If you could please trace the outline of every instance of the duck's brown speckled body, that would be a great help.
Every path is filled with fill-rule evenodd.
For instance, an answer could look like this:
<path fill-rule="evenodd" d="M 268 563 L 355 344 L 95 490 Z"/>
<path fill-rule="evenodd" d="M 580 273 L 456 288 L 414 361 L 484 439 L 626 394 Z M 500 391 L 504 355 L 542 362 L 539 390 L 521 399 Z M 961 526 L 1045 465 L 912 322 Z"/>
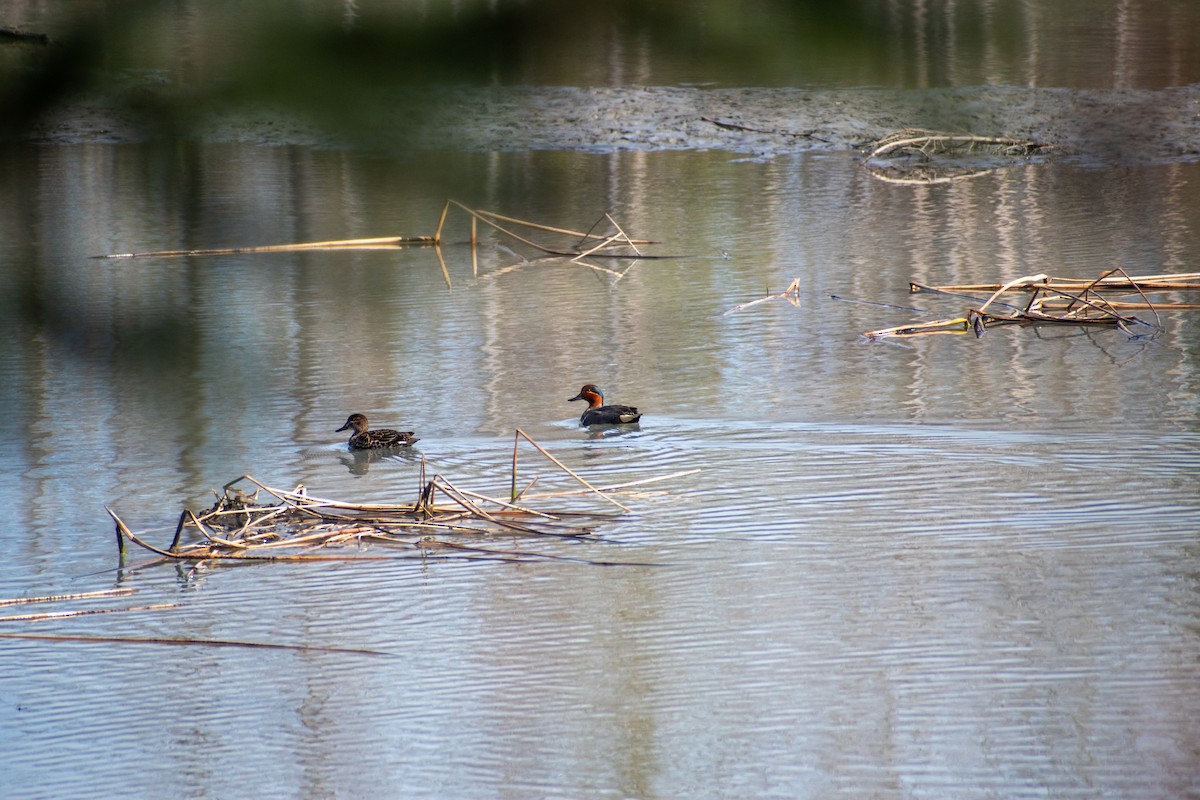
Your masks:
<path fill-rule="evenodd" d="M 350 415 L 343 426 L 334 432 L 340 432 L 351 429 L 355 432 L 349 438 L 348 444 L 351 449 L 363 450 L 410 446 L 420 440 L 411 432 L 404 432 L 388 429 L 369 429 L 366 415 L 356 413 Z"/>

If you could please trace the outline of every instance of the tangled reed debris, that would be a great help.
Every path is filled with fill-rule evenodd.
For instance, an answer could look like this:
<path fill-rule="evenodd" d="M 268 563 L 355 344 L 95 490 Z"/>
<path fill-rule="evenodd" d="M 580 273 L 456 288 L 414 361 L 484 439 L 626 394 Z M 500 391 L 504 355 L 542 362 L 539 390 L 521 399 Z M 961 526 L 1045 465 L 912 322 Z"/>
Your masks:
<path fill-rule="evenodd" d="M 1150 296 L 1200 290 L 1200 272 L 1144 276 L 1130 276 L 1121 268 L 1105 271 L 1094 280 L 1049 277 L 1045 274 L 1024 276 L 1002 284 L 983 284 L 928 286 L 910 282 L 910 293 L 933 293 L 980 303 L 964 316 L 867 332 L 866 337 L 873 339 L 900 336 L 973 333 L 978 337 L 994 325 L 1031 324 L 1101 325 L 1115 326 L 1132 337 L 1160 335 L 1162 329 L 1159 309 L 1200 309 L 1200 304 L 1165 300 L 1152 301 Z M 999 298 L 1010 293 L 1023 293 L 1029 296 L 1022 306 L 1005 302 Z M 1123 312 L 1134 309 L 1149 310 L 1154 316 L 1153 322 Z M 970 295 L 973 291 L 992 291 L 985 301 Z M 1132 303 L 1114 298 L 1135 296 L 1140 299 Z M 1148 333 L 1134 333 L 1140 327 L 1149 329 Z"/>
<path fill-rule="evenodd" d="M 631 509 L 611 495 L 614 491 L 695 473 L 691 470 L 603 487 L 588 482 L 518 429 L 514 438 L 511 500 L 503 500 L 458 486 L 440 474 L 422 482 L 416 502 L 389 504 L 349 502 L 312 496 L 303 485 L 289 491 L 268 486 L 246 474 L 224 485 L 210 508 L 199 513 L 184 508 L 169 547 L 157 547 L 130 529 L 111 508 L 106 509 L 115 522 L 119 551 L 123 555 L 128 541 L 167 560 L 310 561 L 395 559 L 395 555 L 338 553 L 335 547 L 369 543 L 406 548 L 421 557 L 462 558 L 516 561 L 569 561 L 609 565 L 617 563 L 486 547 L 499 535 L 575 541 L 594 540 L 593 527 L 613 514 L 595 511 L 536 510 L 519 502 L 523 493 L 516 493 L 518 444 L 523 440 L 585 487 L 584 493 L 596 495 L 627 513 Z M 187 544 L 183 540 L 188 532 L 198 533 L 200 538 Z"/>
<path fill-rule="evenodd" d="M 166 250 L 120 253 L 93 256 L 98 259 L 124 259 L 154 257 L 180 257 L 312 251 L 357 250 L 385 250 L 416 246 L 433 246 L 446 285 L 452 286 L 451 277 L 441 250 L 444 227 L 451 208 L 467 213 L 471 220 L 472 275 L 478 275 L 478 223 L 484 224 L 511 240 L 539 251 L 546 256 L 564 258 L 620 278 L 624 273 L 588 263 L 585 258 L 630 259 L 634 260 L 672 258 L 679 256 L 645 254 L 639 247 L 658 243 L 651 240 L 631 238 L 617 221 L 607 212 L 586 231 L 578 231 L 550 226 L 480 209 L 473 209 L 456 200 L 448 199 L 444 203 L 435 232 L 431 235 L 396 236 L 317 241 L 259 246 L 225 247 L 208 249 Z M 516 231 L 536 231 L 553 241 L 540 242 Z"/>
<path fill-rule="evenodd" d="M 930 184 L 954 181 L 985 175 L 1018 160 L 1050 152 L 1054 146 L 1029 139 L 969 134 L 954 134 L 918 129 L 903 129 L 889 134 L 876 141 L 867 154 L 863 165 L 875 177 L 889 182 Z"/>

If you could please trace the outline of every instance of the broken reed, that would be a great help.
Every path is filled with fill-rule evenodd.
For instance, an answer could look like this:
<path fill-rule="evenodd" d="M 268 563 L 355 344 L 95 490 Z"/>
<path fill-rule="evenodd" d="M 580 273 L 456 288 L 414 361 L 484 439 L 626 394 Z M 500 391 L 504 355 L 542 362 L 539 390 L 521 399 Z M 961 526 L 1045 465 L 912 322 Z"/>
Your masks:
<path fill-rule="evenodd" d="M 903 129 L 889 134 L 876 141 L 867 153 L 863 165 L 875 177 L 888 182 L 930 184 L 957 181 L 988 174 L 1011 161 L 1049 152 L 1053 146 L 1035 140 L 973 134 L 955 134 L 919 129 Z M 981 155 L 993 160 L 1004 159 L 1005 163 L 988 163 L 979 159 Z"/>
<path fill-rule="evenodd" d="M 781 292 L 736 305 L 723 312 L 722 316 L 728 316 L 748 308 L 777 299 L 784 299 L 794 307 L 800 307 L 799 299 L 800 283 L 801 278 L 797 277 Z"/>
<path fill-rule="evenodd" d="M 928 292 L 981 303 L 964 316 L 867 332 L 868 338 L 974 332 L 979 337 L 990 326 L 1016 324 L 1112 325 L 1133 336 L 1136 326 L 1150 327 L 1156 336 L 1162 329 L 1159 309 L 1181 309 L 1200 308 L 1200 304 L 1151 301 L 1150 294 L 1200 290 L 1200 273 L 1185 273 L 1143 276 L 1129 276 L 1122 268 L 1114 268 L 1091 280 L 1052 277 L 1042 274 L 1021 277 L 1003 284 L 974 284 L 931 286 L 910 282 L 910 293 Z M 1025 293 L 1029 298 L 1021 305 L 1001 301 L 1000 297 L 1011 293 Z M 1122 312 L 1147 309 L 1155 316 L 1153 322 Z M 968 294 L 975 291 L 992 291 L 991 295 L 983 301 Z M 1139 299 L 1133 302 L 1114 300 L 1118 297 L 1136 295 Z M 988 311 L 993 306 L 1004 310 Z"/>

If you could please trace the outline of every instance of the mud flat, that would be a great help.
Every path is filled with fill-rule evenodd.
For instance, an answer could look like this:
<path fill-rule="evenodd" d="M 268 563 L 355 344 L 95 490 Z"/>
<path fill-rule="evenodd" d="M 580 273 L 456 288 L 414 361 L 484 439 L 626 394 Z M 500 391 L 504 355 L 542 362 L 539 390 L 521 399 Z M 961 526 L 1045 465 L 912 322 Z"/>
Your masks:
<path fill-rule="evenodd" d="M 513 87 L 428 89 L 384 102 L 375 131 L 349 138 L 297 120 L 293 114 L 230 114 L 207 118 L 191 129 L 197 138 L 208 141 L 250 141 L 265 144 L 358 145 L 474 151 L 569 150 L 596 152 L 674 150 L 716 150 L 761 157 L 806 151 L 857 149 L 896 129 L 912 128 L 1025 138 L 1053 144 L 1060 154 L 1098 164 L 1190 161 L 1200 159 L 1200 85 L 1154 90 L 1082 90 L 993 86 L 932 90 L 660 87 Z M 149 138 L 143 129 L 102 104 L 84 102 L 51 115 L 31 131 L 28 138 L 40 141 L 128 141 Z"/>
<path fill-rule="evenodd" d="M 723 89 L 679 88 L 537 88 L 463 92 L 429 119 L 418 140 L 474 150 L 511 149 L 628 150 L 713 149 L 766 156 L 799 151 L 857 148 L 894 130 L 908 127 L 1035 139 L 1100 162 L 1165 161 L 1200 158 L 1200 85 L 1156 91 L 1036 89 L 1017 87 L 985 87 L 915 91 L 860 89 L 829 91 L 763 88 Z"/>

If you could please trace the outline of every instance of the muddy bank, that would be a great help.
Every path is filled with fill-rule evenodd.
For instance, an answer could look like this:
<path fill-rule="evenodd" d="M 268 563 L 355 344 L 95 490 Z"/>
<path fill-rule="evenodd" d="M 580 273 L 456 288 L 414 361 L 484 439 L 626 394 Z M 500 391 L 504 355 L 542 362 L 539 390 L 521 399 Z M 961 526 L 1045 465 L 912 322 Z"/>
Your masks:
<path fill-rule="evenodd" d="M 610 88 L 535 87 L 459 88 L 395 98 L 367 136 L 341 137 L 282 114 L 231 115 L 205 121 L 191 131 L 205 141 L 246 141 L 269 144 L 397 146 L 476 151 L 549 150 L 611 151 L 717 150 L 762 157 L 805 151 L 856 149 L 894 130 L 910 127 L 1026 138 L 1054 144 L 1061 154 L 1097 164 L 1165 162 L 1200 158 L 1200 85 L 1154 91 L 1038 89 L 1019 87 L 981 87 L 911 91 L 879 89 L 825 90 L 758 88 L 626 87 Z M 41 141 L 128 141 L 146 138 L 144 131 L 104 105 L 81 103 L 46 120 L 29 137 Z"/>

